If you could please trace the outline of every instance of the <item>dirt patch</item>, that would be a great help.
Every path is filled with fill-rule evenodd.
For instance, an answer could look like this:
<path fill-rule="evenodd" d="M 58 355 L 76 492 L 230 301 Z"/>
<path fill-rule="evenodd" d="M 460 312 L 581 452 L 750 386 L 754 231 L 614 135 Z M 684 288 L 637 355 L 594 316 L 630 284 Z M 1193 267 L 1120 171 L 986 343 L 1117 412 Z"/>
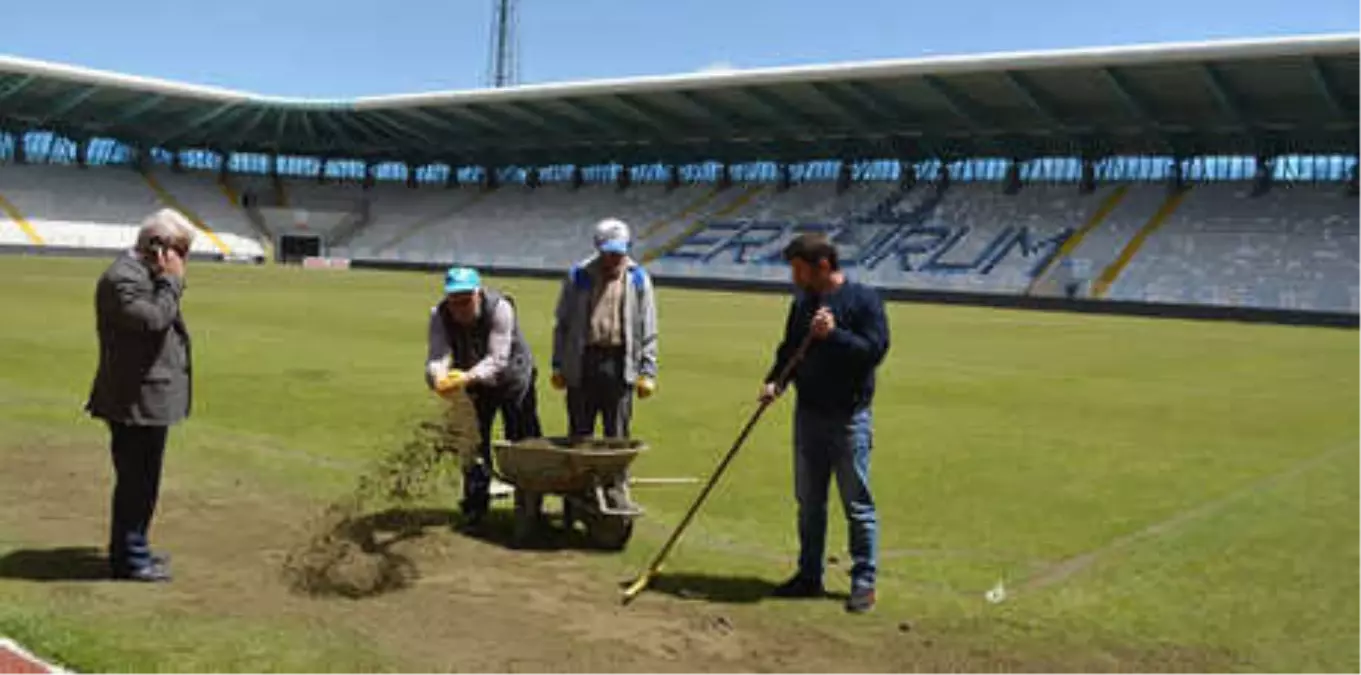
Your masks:
<path fill-rule="evenodd" d="M 442 420 L 419 425 L 408 442 L 380 459 L 360 477 L 352 494 L 328 506 L 309 528 L 309 536 L 284 559 L 283 574 L 293 590 L 313 595 L 335 594 L 356 599 L 405 588 L 416 579 L 416 567 L 410 559 L 394 551 L 393 544 L 420 534 L 426 523 L 401 508 L 386 512 L 380 519 L 369 515 L 384 504 L 407 508 L 435 492 L 451 466 L 457 466 L 459 456 L 474 455 L 481 439 L 474 406 L 466 396 L 455 396 L 451 401 Z M 391 536 L 380 536 L 386 530 Z"/>
<path fill-rule="evenodd" d="M 343 574 L 358 589 L 383 587 L 385 575 L 401 575 L 402 581 L 383 593 L 295 594 L 279 572 L 301 542 L 317 535 L 316 504 L 299 496 L 250 489 L 256 482 L 232 461 L 228 440 L 219 453 L 176 459 L 173 439 L 153 540 L 174 555 L 175 581 L 165 588 L 76 579 L 32 581 L 49 598 L 51 611 L 78 611 L 101 617 L 150 612 L 165 617 L 237 618 L 342 629 L 387 658 L 393 669 L 410 672 L 724 672 L 967 671 L 1177 670 L 1173 662 L 1196 663 L 1195 670 L 1222 670 L 1223 661 L 1176 654 L 1113 653 L 1107 660 L 1052 651 L 1053 658 L 1012 655 L 977 638 L 967 627 L 959 635 L 944 635 L 928 622 L 914 622 L 909 633 L 898 629 L 902 617 L 883 615 L 837 619 L 857 626 L 843 633 L 765 604 L 720 604 L 650 592 L 625 609 L 616 602 L 622 574 L 611 574 L 595 554 L 570 551 L 516 551 L 452 531 L 453 509 L 429 505 L 389 508 L 349 518 L 341 541 L 372 542 L 396 572 L 356 558 L 338 560 Z M 109 476 L 107 455 L 96 446 L 51 444 L 0 447 L 0 530 L 29 549 L 96 545 L 105 538 Z M 175 670 L 174 654 L 162 665 Z M 413 484 L 413 496 L 427 489 Z"/>

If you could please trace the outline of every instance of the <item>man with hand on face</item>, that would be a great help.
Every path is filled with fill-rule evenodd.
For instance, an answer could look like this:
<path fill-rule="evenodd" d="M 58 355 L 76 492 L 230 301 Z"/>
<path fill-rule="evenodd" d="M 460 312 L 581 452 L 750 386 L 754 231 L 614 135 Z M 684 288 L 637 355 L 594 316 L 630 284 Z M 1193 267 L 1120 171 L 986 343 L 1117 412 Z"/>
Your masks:
<path fill-rule="evenodd" d="M 164 208 L 144 220 L 133 248 L 117 257 L 97 281 L 95 302 L 99 355 L 97 371 L 86 407 L 91 416 L 105 421 L 111 432 L 111 451 L 115 472 L 109 545 L 109 566 L 113 578 L 147 582 L 170 581 L 169 557 L 151 550 L 148 535 L 157 502 L 169 427 L 189 417 L 192 395 L 191 340 L 180 310 L 187 259 L 196 230 L 180 212 Z"/>
<path fill-rule="evenodd" d="M 759 397 L 768 402 L 780 395 L 775 380 L 809 334 L 812 340 L 801 364 L 797 366 L 793 382 L 797 392 L 794 423 L 794 471 L 800 547 L 798 572 L 774 591 L 779 597 L 819 597 L 825 593 L 823 583 L 829 481 L 835 477 L 848 525 L 852 587 L 845 609 L 858 613 L 870 610 L 875 605 L 877 518 L 869 482 L 869 464 L 872 441 L 871 405 L 875 388 L 875 372 L 889 348 L 889 332 L 883 304 L 875 289 L 847 279 L 840 269 L 836 248 L 824 235 L 804 234 L 794 239 L 784 251 L 797 292 L 789 311 L 783 339 Z"/>
<path fill-rule="evenodd" d="M 464 466 L 463 494 L 460 509 L 468 526 L 480 524 L 489 507 L 491 479 L 491 430 L 497 411 L 501 413 L 506 440 L 515 441 L 542 436 L 537 410 L 535 385 L 536 369 L 531 351 L 521 331 L 513 301 L 509 296 L 482 285 L 477 270 L 453 266 L 446 273 L 444 285 L 445 298 L 432 309 L 428 329 L 428 348 L 425 371 L 427 386 L 443 395 L 452 396 L 465 389 L 474 402 L 481 436 L 478 459 Z"/>

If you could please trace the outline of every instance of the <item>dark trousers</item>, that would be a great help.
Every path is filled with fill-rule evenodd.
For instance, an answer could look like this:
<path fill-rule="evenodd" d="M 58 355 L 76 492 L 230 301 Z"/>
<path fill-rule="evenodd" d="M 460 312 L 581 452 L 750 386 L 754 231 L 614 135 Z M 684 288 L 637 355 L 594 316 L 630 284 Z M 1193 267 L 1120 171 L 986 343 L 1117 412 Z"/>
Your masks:
<path fill-rule="evenodd" d="M 537 394 L 533 376 L 527 388 L 509 393 L 490 391 L 476 393 L 474 399 L 481 441 L 479 447 L 480 462 L 464 468 L 462 511 L 470 513 L 484 511 L 489 507 L 492 459 L 491 447 L 492 443 L 491 434 L 496 414 L 501 414 L 504 435 L 507 440 L 512 442 L 532 438 L 539 438 L 543 436 L 537 409 Z"/>
<path fill-rule="evenodd" d="M 131 426 L 109 421 L 112 438 L 111 449 L 115 473 L 115 485 L 112 499 L 109 550 L 110 565 L 115 571 L 124 572 L 144 568 L 152 562 L 148 534 L 158 498 L 168 426 Z"/>
<path fill-rule="evenodd" d="M 570 437 L 591 437 L 595 435 L 596 423 L 600 418 L 604 438 L 629 438 L 633 398 L 633 389 L 624 380 L 624 352 L 622 348 L 608 348 L 588 347 L 583 356 L 581 380 L 578 386 L 567 388 L 567 399 Z"/>
<path fill-rule="evenodd" d="M 625 355 L 623 348 L 588 347 L 583 356 L 581 381 L 579 386 L 568 388 L 567 397 L 570 437 L 594 437 L 597 419 L 601 421 L 602 435 L 607 438 L 630 438 L 633 397 L 633 389 L 624 379 Z M 618 482 L 609 487 L 608 495 L 618 507 L 624 499 L 623 490 L 630 473 L 626 470 L 618 476 Z"/>

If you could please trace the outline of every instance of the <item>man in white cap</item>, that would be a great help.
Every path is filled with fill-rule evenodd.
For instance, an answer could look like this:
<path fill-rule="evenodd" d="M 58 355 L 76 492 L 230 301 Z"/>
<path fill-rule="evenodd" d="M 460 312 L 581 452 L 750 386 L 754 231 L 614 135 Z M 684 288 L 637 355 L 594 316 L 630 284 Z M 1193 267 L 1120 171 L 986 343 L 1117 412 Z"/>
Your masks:
<path fill-rule="evenodd" d="M 596 254 L 573 266 L 563 283 L 556 307 L 552 362 L 554 389 L 566 389 L 570 436 L 593 437 L 597 418 L 601 420 L 605 437 L 629 438 L 633 396 L 645 399 L 655 392 L 657 371 L 657 321 L 653 285 L 643 266 L 628 256 L 631 242 L 628 225 L 611 217 L 597 223 L 594 238 Z"/>

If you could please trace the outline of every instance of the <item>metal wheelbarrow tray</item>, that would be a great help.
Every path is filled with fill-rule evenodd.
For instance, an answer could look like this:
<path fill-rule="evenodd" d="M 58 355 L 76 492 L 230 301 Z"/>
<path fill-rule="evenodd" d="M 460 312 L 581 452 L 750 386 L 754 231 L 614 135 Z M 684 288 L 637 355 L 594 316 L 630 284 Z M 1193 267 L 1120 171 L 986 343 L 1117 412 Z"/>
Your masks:
<path fill-rule="evenodd" d="M 548 437 L 514 442 L 497 442 L 493 444 L 496 472 L 501 479 L 515 487 L 515 540 L 523 544 L 533 533 L 542 518 L 542 497 L 548 494 L 561 495 L 564 504 L 563 513 L 564 526 L 570 529 L 575 521 L 582 521 L 592 542 L 604 548 L 620 551 L 632 534 L 633 519 L 643 514 L 643 509 L 633 502 L 626 479 L 627 469 L 637 456 L 648 448 L 644 442 L 634 439 Z M 612 487 L 613 503 L 606 491 Z"/>

